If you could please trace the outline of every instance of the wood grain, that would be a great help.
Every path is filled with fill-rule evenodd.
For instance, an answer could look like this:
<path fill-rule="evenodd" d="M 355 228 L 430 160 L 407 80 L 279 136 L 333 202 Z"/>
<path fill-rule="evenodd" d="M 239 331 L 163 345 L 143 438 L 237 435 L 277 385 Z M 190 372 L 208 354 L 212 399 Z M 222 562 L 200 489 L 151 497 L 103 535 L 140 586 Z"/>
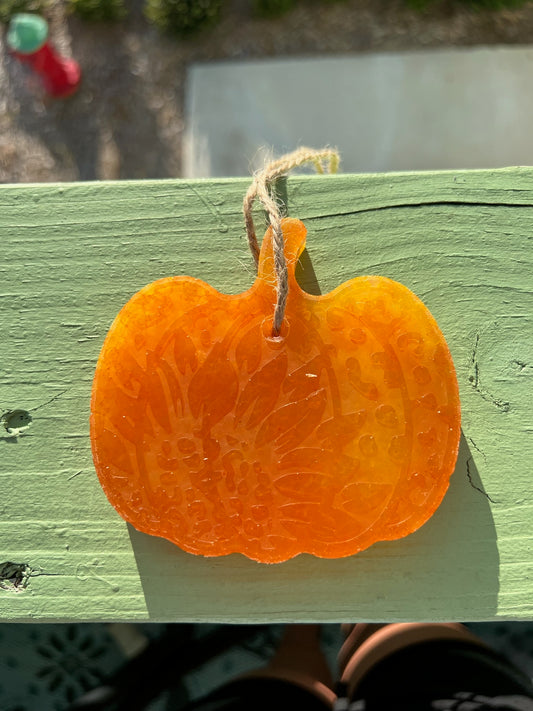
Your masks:
<path fill-rule="evenodd" d="M 461 390 L 463 430 L 459 461 L 448 494 L 434 517 L 415 534 L 396 542 L 378 544 L 354 557 L 332 561 L 303 556 L 279 565 L 262 566 L 237 555 L 212 560 L 188 555 L 165 541 L 136 532 L 120 519 L 105 497 L 93 470 L 88 434 L 89 398 L 95 363 L 106 332 L 121 306 L 143 285 L 170 274 L 195 275 L 224 292 L 236 293 L 250 287 L 255 275 L 244 232 L 240 205 L 249 180 L 166 181 L 0 186 L 0 225 L 3 251 L 0 267 L 0 410 L 5 412 L 0 438 L 0 618 L 4 620 L 219 620 L 224 622 L 374 620 L 445 620 L 532 619 L 533 603 L 531 436 L 533 425 L 530 404 L 533 360 L 531 237 L 533 230 L 533 168 L 493 171 L 331 176 L 290 178 L 287 185 L 288 213 L 303 220 L 308 228 L 307 253 L 299 279 L 306 290 L 323 293 L 359 274 L 381 274 L 402 282 L 422 298 L 437 319 L 453 354 Z M 20 437 L 8 436 L 9 412 L 27 410 L 34 422 Z M 18 576 L 4 562 L 22 565 Z"/>

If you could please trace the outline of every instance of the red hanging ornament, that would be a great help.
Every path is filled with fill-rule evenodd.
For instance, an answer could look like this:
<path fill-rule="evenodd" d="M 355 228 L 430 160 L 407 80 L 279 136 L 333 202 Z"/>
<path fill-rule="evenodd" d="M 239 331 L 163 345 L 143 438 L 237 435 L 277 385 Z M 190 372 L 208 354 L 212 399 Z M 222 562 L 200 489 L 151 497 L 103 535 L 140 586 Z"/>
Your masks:
<path fill-rule="evenodd" d="M 7 43 L 11 54 L 23 63 L 27 65 L 40 76 L 44 87 L 48 94 L 57 98 L 69 96 L 77 90 L 81 77 L 80 67 L 75 60 L 61 57 L 47 40 L 48 36 L 48 26 L 45 20 L 39 16 L 28 14 L 17 14 L 12 17 L 7 35 Z"/>

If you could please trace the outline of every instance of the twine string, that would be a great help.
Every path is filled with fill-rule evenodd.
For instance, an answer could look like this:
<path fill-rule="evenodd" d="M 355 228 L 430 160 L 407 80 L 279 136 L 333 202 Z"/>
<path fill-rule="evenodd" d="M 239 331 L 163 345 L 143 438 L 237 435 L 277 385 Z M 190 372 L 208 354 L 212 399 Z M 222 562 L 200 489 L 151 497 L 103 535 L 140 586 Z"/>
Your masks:
<path fill-rule="evenodd" d="M 256 173 L 243 201 L 243 208 L 246 230 L 249 244 L 256 266 L 258 268 L 260 249 L 255 231 L 252 213 L 253 205 L 256 198 L 261 202 L 267 214 L 269 222 L 272 228 L 274 260 L 276 279 L 277 299 L 274 311 L 272 336 L 279 336 L 285 312 L 289 288 L 288 283 L 288 271 L 284 251 L 284 243 L 281 225 L 281 210 L 272 194 L 272 184 L 278 179 L 286 175 L 294 168 L 310 163 L 314 164 L 317 173 L 324 174 L 326 166 L 329 173 L 336 173 L 340 162 L 339 152 L 334 149 L 325 148 L 318 150 L 303 147 L 270 162 L 261 170 Z"/>

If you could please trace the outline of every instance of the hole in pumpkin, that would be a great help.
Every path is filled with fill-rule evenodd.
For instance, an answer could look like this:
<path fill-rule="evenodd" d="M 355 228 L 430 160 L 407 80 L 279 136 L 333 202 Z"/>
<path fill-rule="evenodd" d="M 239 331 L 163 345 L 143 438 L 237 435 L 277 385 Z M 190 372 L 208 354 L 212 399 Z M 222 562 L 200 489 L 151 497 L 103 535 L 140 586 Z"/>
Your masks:
<path fill-rule="evenodd" d="M 273 316 L 269 316 L 262 321 L 261 328 L 262 333 L 268 345 L 273 348 L 280 347 L 284 342 L 288 335 L 290 328 L 289 324 L 286 318 L 283 320 L 279 335 L 273 335 Z"/>

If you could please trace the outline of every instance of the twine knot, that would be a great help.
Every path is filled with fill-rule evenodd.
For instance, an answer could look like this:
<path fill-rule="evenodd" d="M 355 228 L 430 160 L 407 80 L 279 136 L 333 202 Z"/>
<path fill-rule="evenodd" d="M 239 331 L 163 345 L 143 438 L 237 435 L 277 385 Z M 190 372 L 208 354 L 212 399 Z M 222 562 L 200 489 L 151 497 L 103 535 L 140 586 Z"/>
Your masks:
<path fill-rule="evenodd" d="M 288 272 L 284 249 L 284 243 L 281 225 L 281 210 L 272 194 L 272 186 L 275 181 L 286 175 L 293 169 L 299 166 L 310 163 L 314 164 L 317 173 L 337 173 L 340 160 L 338 150 L 326 148 L 318 150 L 303 147 L 296 150 L 268 163 L 265 167 L 254 174 L 253 180 L 245 196 L 243 203 L 243 209 L 248 240 L 255 263 L 258 268 L 260 249 L 255 231 L 252 213 L 253 203 L 257 197 L 267 213 L 273 236 L 274 263 L 276 278 L 277 299 L 274 311 L 272 336 L 279 336 L 285 312 L 289 288 L 288 281 Z"/>

